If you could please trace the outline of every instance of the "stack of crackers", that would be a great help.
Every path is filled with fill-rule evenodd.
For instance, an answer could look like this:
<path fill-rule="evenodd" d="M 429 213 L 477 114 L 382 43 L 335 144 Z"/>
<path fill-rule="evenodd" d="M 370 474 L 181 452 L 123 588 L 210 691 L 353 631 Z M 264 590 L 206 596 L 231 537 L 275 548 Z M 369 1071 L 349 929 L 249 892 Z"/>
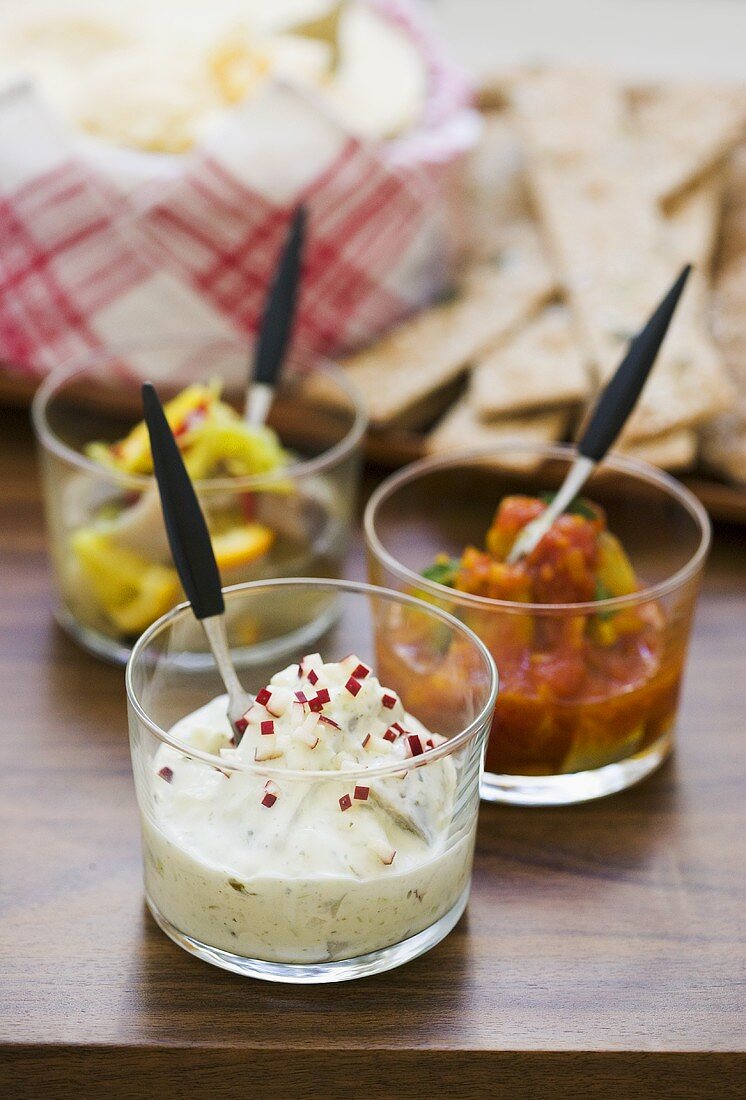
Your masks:
<path fill-rule="evenodd" d="M 746 482 L 746 144 L 746 92 L 692 84 L 628 87 L 604 72 L 554 67 L 508 75 L 483 92 L 484 132 L 469 169 L 465 199 L 460 205 L 465 262 L 452 297 L 413 317 L 344 363 L 350 376 L 366 395 L 375 429 L 392 433 L 414 430 L 431 453 L 503 442 L 546 442 L 573 438 L 588 408 L 623 357 L 627 345 L 687 261 L 695 269 L 648 384 L 621 438 L 619 449 L 675 471 L 699 464 L 729 479 Z"/>

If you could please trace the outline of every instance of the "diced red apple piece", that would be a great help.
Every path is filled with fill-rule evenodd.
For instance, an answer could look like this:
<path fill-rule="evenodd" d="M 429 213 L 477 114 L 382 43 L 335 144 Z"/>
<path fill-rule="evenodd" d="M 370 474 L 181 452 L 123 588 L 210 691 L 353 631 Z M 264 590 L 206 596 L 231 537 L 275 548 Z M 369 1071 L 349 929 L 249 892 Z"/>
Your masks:
<path fill-rule="evenodd" d="M 282 751 L 277 745 L 275 735 L 263 738 L 261 744 L 255 748 L 254 757 L 255 762 L 259 763 L 278 758 L 283 755 Z"/>
<path fill-rule="evenodd" d="M 319 720 L 317 715 L 312 713 L 304 721 L 294 734 L 296 738 L 313 749 L 316 747 L 319 741 L 319 736 L 317 730 Z"/>
<path fill-rule="evenodd" d="M 390 866 L 393 862 L 397 851 L 385 840 L 374 839 L 369 844 L 370 849 L 378 856 L 385 865 Z"/>
<path fill-rule="evenodd" d="M 324 705 L 330 702 L 330 692 L 325 688 L 318 691 L 315 697 L 309 701 L 309 706 L 312 711 L 317 712 L 321 711 Z"/>
<path fill-rule="evenodd" d="M 271 698 L 265 706 L 268 713 L 274 717 L 280 717 L 286 712 L 288 705 L 292 702 L 290 692 L 281 688 L 272 690 Z"/>
<path fill-rule="evenodd" d="M 334 720 L 325 715 L 322 714 L 318 716 L 320 722 L 322 722 L 327 725 L 336 729 L 339 730 L 341 729 L 340 725 Z"/>

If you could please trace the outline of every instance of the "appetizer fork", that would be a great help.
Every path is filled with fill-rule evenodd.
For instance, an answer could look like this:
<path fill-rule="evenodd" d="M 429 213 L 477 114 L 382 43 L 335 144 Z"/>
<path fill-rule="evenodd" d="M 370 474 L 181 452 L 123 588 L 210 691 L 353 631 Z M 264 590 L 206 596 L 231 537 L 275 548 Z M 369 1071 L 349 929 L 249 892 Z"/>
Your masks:
<path fill-rule="evenodd" d="M 274 397 L 277 383 L 285 357 L 294 322 L 299 288 L 307 216 L 305 206 L 301 204 L 297 208 L 291 223 L 261 321 L 251 377 L 248 384 L 245 413 L 245 421 L 254 424 L 261 424 L 265 422 Z"/>
<path fill-rule="evenodd" d="M 195 616 L 203 628 L 228 695 L 227 715 L 233 730 L 236 744 L 240 742 L 245 726 L 241 719 L 254 702 L 254 698 L 244 690 L 239 680 L 231 657 L 227 639 L 224 602 L 219 574 L 207 526 L 199 502 L 158 396 L 152 384 L 147 382 L 142 385 L 144 412 L 150 439 L 154 469 L 171 553 L 183 587 Z"/>
<path fill-rule="evenodd" d="M 601 395 L 578 444 L 578 454 L 553 500 L 543 512 L 522 529 L 506 559 L 511 565 L 533 551 L 555 521 L 567 508 L 614 443 L 635 406 L 641 391 L 653 366 L 692 267 L 687 264 L 644 327 L 631 342 L 625 357 Z"/>

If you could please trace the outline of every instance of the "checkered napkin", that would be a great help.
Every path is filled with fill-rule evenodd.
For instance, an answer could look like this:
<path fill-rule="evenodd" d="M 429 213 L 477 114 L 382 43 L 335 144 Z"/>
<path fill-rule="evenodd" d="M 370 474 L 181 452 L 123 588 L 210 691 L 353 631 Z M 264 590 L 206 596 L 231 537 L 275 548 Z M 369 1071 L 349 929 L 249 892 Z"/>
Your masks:
<path fill-rule="evenodd" d="M 309 94 L 281 81 L 268 84 L 262 96 L 233 111 L 221 131 L 185 158 L 169 159 L 169 171 L 141 171 L 149 158 L 127 153 L 138 162 L 139 179 L 124 183 L 117 161 L 120 149 L 90 156 L 81 140 L 54 116 L 29 86 L 15 87 L 0 97 L 0 361 L 29 376 L 41 376 L 67 358 L 124 339 L 196 334 L 213 338 L 255 332 L 267 286 L 295 204 L 304 199 L 309 208 L 309 233 L 296 339 L 305 346 L 333 353 L 366 341 L 436 294 L 447 276 L 448 210 L 453 170 L 475 138 L 478 124 L 469 106 L 467 82 L 441 56 L 419 14 L 404 0 L 378 0 L 377 6 L 412 33 L 429 67 L 429 94 L 425 119 L 415 132 L 378 146 L 352 138 Z"/>

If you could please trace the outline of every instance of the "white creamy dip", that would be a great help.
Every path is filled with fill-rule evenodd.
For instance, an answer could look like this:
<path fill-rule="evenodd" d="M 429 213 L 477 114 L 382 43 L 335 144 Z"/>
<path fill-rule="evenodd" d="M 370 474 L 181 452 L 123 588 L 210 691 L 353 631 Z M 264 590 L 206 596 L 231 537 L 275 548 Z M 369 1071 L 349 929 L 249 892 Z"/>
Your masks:
<path fill-rule="evenodd" d="M 226 762 L 249 761 L 297 774 L 269 779 L 252 771 L 225 772 L 164 745 L 157 752 L 147 779 L 149 808 L 142 807 L 147 892 L 152 903 L 178 930 L 205 944 L 246 957 L 285 963 L 314 963 L 356 957 L 399 942 L 432 925 L 458 902 L 469 883 L 473 849 L 473 820 L 459 830 L 454 821 L 458 769 L 450 756 L 383 776 L 351 780 L 335 773 L 399 762 L 405 764 L 444 740 L 425 729 L 355 656 L 326 665 L 316 653 L 276 674 L 247 715 L 248 724 L 238 748 L 233 746 L 222 695 L 180 721 L 170 732 L 183 743 L 219 756 Z M 297 776 L 306 771 L 327 773 L 321 778 Z"/>
<path fill-rule="evenodd" d="M 415 124 L 422 114 L 427 92 L 427 71 L 416 44 L 397 24 L 364 3 L 313 0 L 161 0 L 27 0 L 20 4 L 0 1 L 0 89 L 21 79 L 32 80 L 48 104 L 75 128 L 112 144 L 148 152 L 182 154 L 219 127 L 233 106 L 257 98 L 271 78 L 285 79 L 318 98 L 355 134 L 376 139 L 395 136 Z M 273 156 L 271 140 L 264 155 Z"/>

